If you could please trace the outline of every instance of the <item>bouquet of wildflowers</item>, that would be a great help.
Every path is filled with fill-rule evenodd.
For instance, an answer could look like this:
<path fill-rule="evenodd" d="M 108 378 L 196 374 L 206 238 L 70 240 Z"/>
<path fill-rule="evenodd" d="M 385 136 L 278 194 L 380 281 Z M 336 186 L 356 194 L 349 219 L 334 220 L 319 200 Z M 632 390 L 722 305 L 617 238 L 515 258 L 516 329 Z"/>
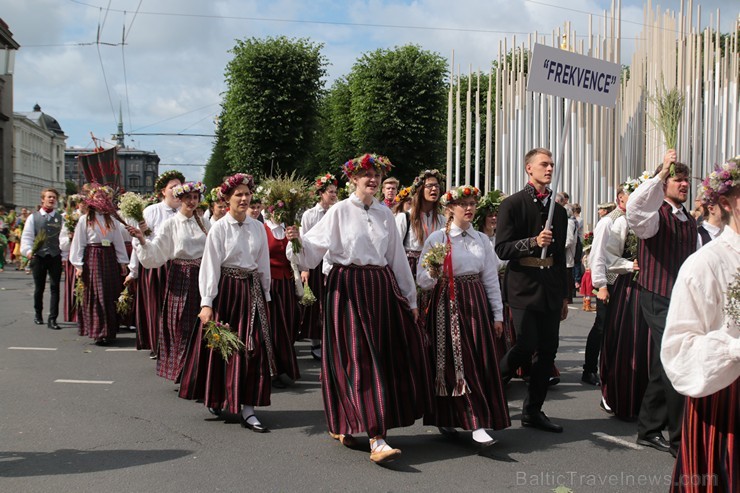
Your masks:
<path fill-rule="evenodd" d="M 585 234 L 584 233 L 583 241 L 582 243 L 584 248 L 592 245 L 594 236 L 593 232 L 589 232 Z"/>
<path fill-rule="evenodd" d="M 266 213 L 273 222 L 287 226 L 299 226 L 302 213 L 314 205 L 315 197 L 306 181 L 295 177 L 294 173 L 289 176 L 267 179 L 263 185 L 264 190 L 263 203 L 267 206 Z M 301 244 L 299 238 L 291 241 L 295 253 L 301 252 Z"/>
<path fill-rule="evenodd" d="M 304 293 L 299 302 L 302 306 L 311 306 L 316 302 L 316 298 L 309 286 L 307 281 L 303 286 Z"/>
<path fill-rule="evenodd" d="M 83 282 L 81 277 L 77 277 L 75 282 L 73 294 L 74 298 L 74 304 L 76 308 L 80 308 L 82 306 L 85 289 L 85 286 Z"/>
<path fill-rule="evenodd" d="M 445 243 L 437 243 L 430 248 L 424 256 L 421 263 L 421 266 L 429 271 L 430 276 L 434 278 L 439 278 L 441 274 L 441 268 L 443 265 L 446 257 L 450 250 L 449 244 Z"/>
<path fill-rule="evenodd" d="M 64 221 L 65 226 L 69 234 L 73 234 L 76 228 L 80 215 L 78 210 L 73 208 L 70 203 L 66 208 L 65 214 Z"/>
<path fill-rule="evenodd" d="M 726 292 L 727 301 L 724 310 L 728 317 L 733 321 L 735 325 L 740 325 L 740 267 L 735 274 L 732 282 L 728 285 L 727 294 Z"/>
<path fill-rule="evenodd" d="M 145 199 L 139 195 L 133 192 L 127 192 L 121 196 L 119 203 L 119 209 L 123 217 L 131 219 L 138 224 L 144 221 L 143 211 L 148 205 Z M 143 232 L 146 236 L 150 236 L 152 232 L 148 226 Z"/>
<path fill-rule="evenodd" d="M 126 287 L 119 296 L 116 302 L 116 311 L 119 315 L 124 316 L 128 315 L 131 311 L 133 307 L 134 298 L 132 294 L 127 287 Z"/>
<path fill-rule="evenodd" d="M 655 117 L 650 116 L 651 121 L 663 134 L 667 149 L 676 149 L 678 137 L 678 127 L 683 111 L 685 101 L 683 96 L 678 87 L 668 90 L 664 86 L 661 94 L 656 95 L 649 98 L 656 106 L 657 113 Z M 675 163 L 671 163 L 670 170 L 670 176 L 675 176 Z"/>
<path fill-rule="evenodd" d="M 203 326 L 205 340 L 209 349 L 213 349 L 219 352 L 225 361 L 235 352 L 243 350 L 245 347 L 244 343 L 240 340 L 237 334 L 232 331 L 228 323 L 223 323 L 214 321 L 210 321 Z"/>

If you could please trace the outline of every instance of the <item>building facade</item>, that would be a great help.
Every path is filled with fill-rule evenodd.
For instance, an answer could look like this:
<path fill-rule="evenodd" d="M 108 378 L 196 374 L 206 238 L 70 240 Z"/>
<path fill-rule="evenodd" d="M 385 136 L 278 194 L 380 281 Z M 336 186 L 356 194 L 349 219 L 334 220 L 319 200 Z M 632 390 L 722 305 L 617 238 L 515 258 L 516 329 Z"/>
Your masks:
<path fill-rule="evenodd" d="M 14 207 L 13 196 L 13 120 L 13 69 L 15 52 L 20 46 L 13 38 L 8 25 L 0 18 L 0 203 L 8 208 Z"/>
<path fill-rule="evenodd" d="M 121 173 L 121 185 L 125 190 L 142 194 L 152 193 L 158 173 L 160 158 L 156 153 L 127 147 L 119 147 L 117 152 L 118 162 Z M 64 151 L 66 165 L 65 170 L 65 179 L 70 180 L 80 186 L 86 182 L 85 176 L 78 164 L 77 157 L 81 154 L 95 153 L 95 149 L 83 148 L 69 148 Z"/>

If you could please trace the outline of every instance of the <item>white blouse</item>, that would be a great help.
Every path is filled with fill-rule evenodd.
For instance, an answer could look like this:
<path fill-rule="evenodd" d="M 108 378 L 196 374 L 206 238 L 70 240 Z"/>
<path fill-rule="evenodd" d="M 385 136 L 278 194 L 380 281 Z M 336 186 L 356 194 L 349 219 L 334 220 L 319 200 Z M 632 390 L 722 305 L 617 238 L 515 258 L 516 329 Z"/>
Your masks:
<path fill-rule="evenodd" d="M 410 222 L 407 229 L 407 223 L 406 214 L 402 212 L 395 216 L 396 227 L 402 241 L 407 240 L 402 244 L 406 250 L 415 251 L 421 251 L 425 243 L 417 238 L 414 229 Z M 433 210 L 428 213 L 422 213 L 421 218 L 423 229 L 427 232 L 427 236 L 438 229 L 446 227 L 446 220 L 444 215 L 437 213 Z M 411 217 L 411 210 L 408 210 L 409 220 Z M 408 228 L 408 237 L 406 235 Z"/>
<path fill-rule="evenodd" d="M 277 240 L 281 240 L 285 238 L 286 233 L 285 228 L 283 224 L 278 224 L 269 219 L 265 219 L 264 224 L 269 227 L 273 236 Z"/>
<path fill-rule="evenodd" d="M 160 226 L 158 235 L 154 235 L 153 239 L 145 239 L 144 245 L 137 241 L 135 247 L 137 258 L 145 268 L 156 268 L 162 266 L 170 259 L 196 259 L 202 257 L 206 241 L 206 235 L 198 225 L 194 217 L 188 218 L 179 212 Z M 207 230 L 209 228 L 204 224 Z"/>
<path fill-rule="evenodd" d="M 270 301 L 270 286 L 271 280 L 269 254 L 266 231 L 262 223 L 247 216 L 242 224 L 237 222 L 229 212 L 222 219 L 213 224 L 207 237 L 201 263 L 199 278 L 199 287 L 202 300 L 201 306 L 212 306 L 213 300 L 217 295 L 221 272 L 221 267 L 232 267 L 257 271 L 264 293 L 266 301 Z"/>
<path fill-rule="evenodd" d="M 162 223 L 177 213 L 178 209 L 167 206 L 165 202 L 161 202 L 147 206 L 143 212 L 144 220 L 152 232 L 152 236 L 156 235 L 159 227 Z M 134 278 L 138 278 L 139 262 L 138 255 L 134 247 L 128 267 L 130 272 L 130 276 Z M 131 243 L 136 246 L 138 239 Z M 135 223 L 134 227 L 139 227 Z"/>
<path fill-rule="evenodd" d="M 96 215 L 96 221 L 91 227 L 87 227 L 88 215 L 82 215 L 77 224 L 70 248 L 69 261 L 78 268 L 83 268 L 85 247 L 89 244 L 98 243 L 114 248 L 116 253 L 118 262 L 122 264 L 127 264 L 129 260 L 121 234 L 115 220 L 113 225 L 109 230 L 105 225 L 104 217 L 101 215 Z"/>
<path fill-rule="evenodd" d="M 305 234 L 313 228 L 325 215 L 328 209 L 324 209 L 321 205 L 321 203 L 317 203 L 315 206 L 310 209 L 305 211 L 301 219 L 301 228 L 300 233 L 301 235 Z"/>
<path fill-rule="evenodd" d="M 485 234 L 477 231 L 471 226 L 464 231 L 453 223 L 450 229 L 450 238 L 452 249 L 453 276 L 472 275 L 479 275 L 484 286 L 495 321 L 503 321 L 503 305 L 498 276 L 498 260 L 490 240 Z M 433 245 L 446 243 L 446 235 L 444 230 L 439 230 L 432 233 L 424 244 L 421 254 L 421 260 Z M 429 290 L 435 286 L 437 279 L 431 277 L 426 269 L 421 267 L 421 261 L 417 271 L 417 282 L 422 289 Z"/>
<path fill-rule="evenodd" d="M 611 226 L 603 254 L 605 261 L 607 272 L 620 275 L 632 272 L 634 265 L 633 261 L 622 257 L 629 232 L 629 227 L 625 216 L 620 216 L 614 220 Z"/>
<path fill-rule="evenodd" d="M 301 238 L 303 248 L 299 254 L 293 252 L 292 243 L 288 244 L 286 251 L 289 260 L 298 264 L 302 270 L 310 270 L 324 260 L 323 273 L 328 274 L 334 264 L 343 265 L 361 265 L 390 266 L 395 276 L 401 292 L 407 299 L 412 309 L 417 307 L 416 288 L 400 237 L 396 233 L 394 217 L 389 208 L 374 199 L 371 205 L 367 207 L 354 192 L 349 198 L 339 202 L 328 210 L 323 219 Z"/>
<path fill-rule="evenodd" d="M 662 342 L 661 359 L 667 375 L 678 392 L 693 397 L 702 397 L 710 395 L 728 386 L 740 377 L 740 327 L 723 312 L 727 302 L 727 289 L 740 268 L 740 236 L 731 227 L 726 227 L 719 237 L 688 257 L 682 265 L 673 289 Z"/>

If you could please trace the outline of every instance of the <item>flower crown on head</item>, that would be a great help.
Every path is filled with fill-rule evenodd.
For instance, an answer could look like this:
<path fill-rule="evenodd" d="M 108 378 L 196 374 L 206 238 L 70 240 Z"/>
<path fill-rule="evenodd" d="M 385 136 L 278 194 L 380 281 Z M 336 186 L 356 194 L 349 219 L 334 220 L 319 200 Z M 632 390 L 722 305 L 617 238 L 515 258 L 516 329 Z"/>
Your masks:
<path fill-rule="evenodd" d="M 468 185 L 463 185 L 458 187 L 453 188 L 442 195 L 440 199 L 441 205 L 445 206 L 464 198 L 473 198 L 477 201 L 480 197 L 480 190 L 476 187 Z"/>
<path fill-rule="evenodd" d="M 622 189 L 629 194 L 633 193 L 639 185 L 643 183 L 652 177 L 649 171 L 645 170 L 640 176 L 634 179 L 628 176 L 625 182 L 621 184 Z"/>
<path fill-rule="evenodd" d="M 419 188 L 423 187 L 425 181 L 429 178 L 436 178 L 440 186 L 440 190 L 443 191 L 444 184 L 445 180 L 445 175 L 439 171 L 435 169 L 431 170 L 427 169 L 418 175 L 414 180 L 411 186 L 411 190 L 410 191 L 412 195 L 416 193 Z"/>
<path fill-rule="evenodd" d="M 717 165 L 713 171 L 703 180 L 700 188 L 701 198 L 703 203 L 709 205 L 716 205 L 720 196 L 724 196 L 729 194 L 731 190 L 740 185 L 740 155 L 730 159 L 722 165 Z"/>
<path fill-rule="evenodd" d="M 181 185 L 176 187 L 172 191 L 174 198 L 180 198 L 184 195 L 191 192 L 199 192 L 201 200 L 206 194 L 206 189 L 205 185 L 201 182 L 186 182 Z"/>
<path fill-rule="evenodd" d="M 400 190 L 397 194 L 394 199 L 394 202 L 397 203 L 402 202 L 411 198 L 412 190 L 412 186 L 408 186 L 410 187 L 405 187 Z"/>
<path fill-rule="evenodd" d="M 176 179 L 183 183 L 185 182 L 185 176 L 180 172 L 176 170 L 170 170 L 163 173 L 159 176 L 155 182 L 154 187 L 155 192 L 165 189 L 169 181 Z"/>
<path fill-rule="evenodd" d="M 92 209 L 102 213 L 109 214 L 115 212 L 115 208 L 113 202 L 114 191 L 111 187 L 92 182 L 89 186 L 89 190 L 84 200 L 85 204 Z"/>
<path fill-rule="evenodd" d="M 103 185 L 96 183 L 91 183 L 88 192 L 86 196 L 87 199 L 93 199 L 97 194 L 101 193 L 106 195 L 109 200 L 112 200 L 114 193 L 113 189 L 109 186 Z"/>
<path fill-rule="evenodd" d="M 254 190 L 254 181 L 252 175 L 240 173 L 227 177 L 219 188 L 218 197 L 220 199 L 225 199 L 234 189 L 240 185 L 246 185 L 250 191 Z"/>
<path fill-rule="evenodd" d="M 330 173 L 326 173 L 325 175 L 318 176 L 315 181 L 315 192 L 317 196 L 325 192 L 330 185 L 338 186 L 338 180 L 334 175 Z"/>
<path fill-rule="evenodd" d="M 387 157 L 375 154 L 367 153 L 363 155 L 350 160 L 343 164 L 342 167 L 343 173 L 349 178 L 350 178 L 359 172 L 368 170 L 374 168 L 379 174 L 386 175 L 388 174 L 393 166 L 389 159 Z"/>

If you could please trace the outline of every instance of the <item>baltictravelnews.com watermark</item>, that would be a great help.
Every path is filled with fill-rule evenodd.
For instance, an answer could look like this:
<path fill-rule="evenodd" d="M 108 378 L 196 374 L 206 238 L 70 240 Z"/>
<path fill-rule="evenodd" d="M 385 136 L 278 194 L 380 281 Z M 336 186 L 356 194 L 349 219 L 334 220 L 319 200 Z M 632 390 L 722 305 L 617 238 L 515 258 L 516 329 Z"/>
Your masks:
<path fill-rule="evenodd" d="M 519 470 L 516 474 L 516 486 L 523 487 L 545 487 L 556 493 L 577 493 L 579 487 L 593 488 L 598 487 L 657 487 L 673 485 L 674 481 L 672 474 L 637 474 L 624 472 L 612 474 L 585 474 L 574 471 L 529 473 Z M 690 486 L 718 486 L 718 477 L 714 474 L 706 474 L 702 475 L 683 475 L 676 479 L 677 485 Z"/>

